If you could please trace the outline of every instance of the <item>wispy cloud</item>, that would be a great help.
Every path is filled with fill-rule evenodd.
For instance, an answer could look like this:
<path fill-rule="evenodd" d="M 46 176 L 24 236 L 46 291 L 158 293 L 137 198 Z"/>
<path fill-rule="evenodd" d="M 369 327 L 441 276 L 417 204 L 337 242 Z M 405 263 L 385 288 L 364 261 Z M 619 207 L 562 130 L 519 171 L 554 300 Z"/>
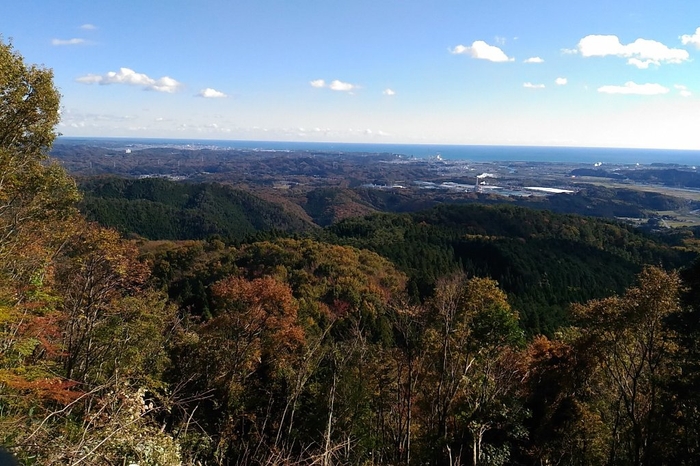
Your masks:
<path fill-rule="evenodd" d="M 94 25 L 89 23 L 87 23 L 80 26 L 80 29 L 87 30 L 95 30 L 98 28 Z"/>
<path fill-rule="evenodd" d="M 74 38 L 70 39 L 52 39 L 51 44 L 55 46 L 73 45 L 77 45 L 84 44 L 86 43 L 85 39 L 79 38 Z"/>
<path fill-rule="evenodd" d="M 385 95 L 389 96 L 393 96 L 397 93 L 395 91 L 389 88 L 387 88 L 382 92 L 384 96 Z"/>
<path fill-rule="evenodd" d="M 310 85 L 313 87 L 318 88 L 322 88 L 326 86 L 325 80 L 321 79 L 317 79 L 317 80 L 310 81 Z"/>
<path fill-rule="evenodd" d="M 674 88 L 678 90 L 680 95 L 684 97 L 688 97 L 692 96 L 692 92 L 688 90 L 687 86 L 683 85 L 676 84 L 675 86 L 674 84 Z"/>
<path fill-rule="evenodd" d="M 524 88 L 533 89 L 544 89 L 546 85 L 542 84 L 534 84 L 530 82 L 525 82 L 523 85 Z"/>
<path fill-rule="evenodd" d="M 603 93 L 612 94 L 635 95 L 652 95 L 667 94 L 670 90 L 666 87 L 660 84 L 656 83 L 637 84 L 631 81 L 628 81 L 623 86 L 609 85 L 603 86 L 598 88 L 598 92 Z"/>
<path fill-rule="evenodd" d="M 220 91 L 216 90 L 212 88 L 206 88 L 201 90 L 200 90 L 197 96 L 205 98 L 224 98 L 228 96 L 224 93 Z"/>
<path fill-rule="evenodd" d="M 629 44 L 623 45 L 616 35 L 590 35 L 582 38 L 578 45 L 578 50 L 583 57 L 597 57 L 614 56 L 628 58 L 627 63 L 641 69 L 646 69 L 652 64 L 658 66 L 663 63 L 678 64 L 689 60 L 689 54 L 686 50 L 671 48 L 660 42 L 641 38 Z"/>
<path fill-rule="evenodd" d="M 537 64 L 542 63 L 545 61 L 541 58 L 539 57 L 531 57 L 525 60 L 524 59 L 524 63 L 532 63 Z"/>
<path fill-rule="evenodd" d="M 458 45 L 449 51 L 453 54 L 462 54 L 471 56 L 473 58 L 486 60 L 494 62 L 503 62 L 514 61 L 514 58 L 509 57 L 498 47 L 490 45 L 483 41 L 474 41 L 471 46 Z"/>
<path fill-rule="evenodd" d="M 562 86 L 567 84 L 568 83 L 568 79 L 564 77 L 557 77 L 554 84 Z"/>
<path fill-rule="evenodd" d="M 134 121 L 138 118 L 133 115 L 126 115 L 104 114 L 90 113 L 74 112 L 69 109 L 61 112 L 61 118 L 59 123 L 59 127 L 66 128 L 84 128 L 111 127 L 120 126 L 120 124 Z"/>
<path fill-rule="evenodd" d="M 358 85 L 345 82 L 338 80 L 334 80 L 329 83 L 322 79 L 317 79 L 309 82 L 310 85 L 315 88 L 327 88 L 336 91 L 341 91 L 350 92 L 360 87 Z"/>
<path fill-rule="evenodd" d="M 98 84 L 102 85 L 117 84 L 124 84 L 128 85 L 139 86 L 146 90 L 151 90 L 168 93 L 174 93 L 182 87 L 182 84 L 174 79 L 167 76 L 156 79 L 152 78 L 145 74 L 138 73 L 128 68 L 122 68 L 117 72 L 111 71 L 103 75 L 90 74 L 77 78 L 76 81 L 85 84 Z"/>

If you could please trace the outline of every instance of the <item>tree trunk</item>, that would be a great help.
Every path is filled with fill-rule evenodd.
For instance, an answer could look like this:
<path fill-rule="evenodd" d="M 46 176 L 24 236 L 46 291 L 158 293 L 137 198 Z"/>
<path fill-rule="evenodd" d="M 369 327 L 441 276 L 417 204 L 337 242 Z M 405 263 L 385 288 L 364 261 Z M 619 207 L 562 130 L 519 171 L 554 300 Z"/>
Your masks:
<path fill-rule="evenodd" d="M 337 380 L 337 375 L 334 371 L 333 377 L 333 381 L 330 392 L 329 397 L 329 409 L 327 425 L 325 436 L 325 445 L 323 455 L 322 466 L 331 466 L 330 456 L 330 452 L 331 438 L 334 407 L 334 402 Z"/>

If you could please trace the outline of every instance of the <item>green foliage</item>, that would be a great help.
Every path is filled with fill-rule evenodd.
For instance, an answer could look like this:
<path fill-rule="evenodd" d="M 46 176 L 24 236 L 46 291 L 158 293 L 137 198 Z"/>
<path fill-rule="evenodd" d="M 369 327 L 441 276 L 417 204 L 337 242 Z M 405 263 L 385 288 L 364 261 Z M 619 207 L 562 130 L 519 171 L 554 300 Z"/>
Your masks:
<path fill-rule="evenodd" d="M 671 239 L 678 250 L 619 224 L 510 206 L 439 206 L 423 212 L 349 219 L 330 225 L 319 240 L 282 238 L 268 232 L 234 249 L 223 242 L 273 228 L 299 230 L 307 225 L 262 200 L 221 185 L 173 183 L 163 180 L 90 180 L 85 205 L 97 218 L 143 236 L 177 238 L 222 235 L 202 241 L 130 242 L 116 232 L 85 221 L 72 208 L 78 197 L 73 181 L 44 155 L 54 136 L 58 97 L 47 70 L 27 66 L 11 47 L 0 43 L 0 358 L 0 442 L 8 445 L 25 464 L 192 464 L 621 464 L 695 464 L 700 450 L 699 327 L 700 261 L 678 274 L 663 269 L 687 265 L 696 257 L 681 247 L 689 237 Z M 307 196 L 307 209 L 318 221 L 331 222 L 369 207 L 343 190 L 316 190 Z M 374 201 L 399 205 L 402 200 L 376 195 Z M 651 196 L 644 201 L 660 207 L 668 200 Z M 527 342 L 523 326 L 531 333 L 548 332 Z M 569 327 L 566 305 L 575 303 Z M 310 157 L 303 170 L 314 171 Z M 613 194 L 600 190 L 597 199 Z"/>
<path fill-rule="evenodd" d="M 671 248 L 624 225 L 607 221 L 509 206 L 443 205 L 427 211 L 411 214 L 381 214 L 342 221 L 328 228 L 329 240 L 375 251 L 391 260 L 408 275 L 420 297 L 429 295 L 436 278 L 460 269 L 471 275 L 492 277 L 509 293 L 511 303 L 519 309 L 522 324 L 530 334 L 551 333 L 568 322 L 568 304 L 620 292 L 631 283 L 643 264 L 661 264 L 666 267 L 678 267 L 690 261 L 695 254 Z"/>
<path fill-rule="evenodd" d="M 543 450 L 540 462 L 564 453 L 570 463 L 603 464 L 676 464 L 668 461 L 675 453 L 681 432 L 674 425 L 675 412 L 665 405 L 677 395 L 667 391 L 666 382 L 677 376 L 680 366 L 674 361 L 677 350 L 674 330 L 668 326 L 668 318 L 681 311 L 679 297 L 680 283 L 677 275 L 657 268 L 647 267 L 639 274 L 637 286 L 629 288 L 623 295 L 593 301 L 574 307 L 578 329 L 569 332 L 568 341 L 550 344 L 542 340 L 536 342 L 534 370 L 536 386 L 531 392 L 534 399 L 544 395 L 549 397 L 549 406 L 535 404 L 539 429 L 557 432 L 553 439 L 533 438 Z M 549 442 L 556 442 L 556 446 L 546 453 Z M 549 374 L 542 370 L 549 365 Z"/>
<path fill-rule="evenodd" d="M 0 43 L 0 148 L 10 152 L 22 152 L 35 156 L 44 152 L 51 146 L 56 135 L 53 129 L 59 120 L 59 94 L 53 83 L 53 71 L 33 65 L 26 65 L 21 55 L 14 50 L 11 45 Z"/>
<path fill-rule="evenodd" d="M 40 67 L 26 65 L 20 55 L 9 45 L 0 43 L 0 273 L 28 280 L 45 266 L 51 255 L 65 237 L 61 228 L 46 228 L 50 224 L 58 226 L 70 220 L 75 212 L 73 205 L 79 199 L 75 184 L 60 167 L 47 161 L 47 153 L 55 137 L 54 127 L 58 120 L 59 94 L 52 82 L 52 71 Z"/>
<path fill-rule="evenodd" d="M 361 200 L 357 194 L 351 190 L 338 188 L 318 188 L 309 192 L 306 196 L 306 201 L 303 205 L 304 210 L 312 217 L 315 223 L 321 226 L 327 226 L 339 220 L 350 217 L 355 217 L 373 212 L 374 209 Z"/>
<path fill-rule="evenodd" d="M 228 186 L 214 183 L 195 184 L 182 182 L 176 182 L 158 178 L 149 178 L 136 180 L 115 178 L 93 178 L 82 182 L 80 187 L 86 195 L 80 207 L 88 218 L 106 226 L 115 228 L 124 233 L 136 234 L 149 239 L 205 239 L 215 235 L 234 241 L 240 241 L 256 232 L 270 230 L 303 231 L 311 227 L 303 220 L 287 212 L 281 207 L 241 190 L 234 189 Z"/>
<path fill-rule="evenodd" d="M 668 456 L 677 464 L 692 464 L 700 452 L 700 263 L 699 259 L 680 272 L 684 286 L 681 292 L 682 307 L 680 311 L 670 316 L 668 320 L 669 326 L 676 336 L 677 350 L 674 355 L 674 360 L 680 370 L 669 379 L 664 381 L 666 389 L 673 395 L 664 408 L 672 415 L 676 429 L 675 442 Z"/>
<path fill-rule="evenodd" d="M 79 198 L 75 183 L 61 167 L 49 161 L 46 154 L 55 136 L 54 127 L 58 120 L 59 95 L 52 82 L 52 71 L 24 64 L 22 57 L 6 44 L 0 42 L 0 443 L 8 445 L 24 464 L 120 464 L 131 459 L 146 464 L 180 464 L 179 446 L 155 423 L 155 414 L 166 411 L 164 400 L 168 398 L 162 374 L 169 361 L 165 349 L 169 328 L 174 327 L 173 310 L 160 296 L 142 288 L 149 271 L 138 259 L 134 246 L 121 240 L 117 233 L 86 224 L 74 207 Z"/>

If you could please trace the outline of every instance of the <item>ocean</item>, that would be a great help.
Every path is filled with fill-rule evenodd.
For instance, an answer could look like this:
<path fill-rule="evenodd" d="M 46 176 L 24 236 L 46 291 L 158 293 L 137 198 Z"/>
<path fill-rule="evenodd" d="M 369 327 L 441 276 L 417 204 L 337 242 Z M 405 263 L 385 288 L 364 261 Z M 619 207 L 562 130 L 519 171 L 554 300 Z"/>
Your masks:
<path fill-rule="evenodd" d="M 559 162 L 565 163 L 640 164 L 673 164 L 693 166 L 700 165 L 700 151 L 655 149 L 560 147 L 508 146 L 417 144 L 394 144 L 258 141 L 227 140 L 166 139 L 89 138 L 60 137 L 56 143 L 86 144 L 113 147 L 178 147 L 232 149 L 248 149 L 264 151 L 298 151 L 352 153 L 387 153 L 424 158 L 439 156 L 445 160 L 462 160 L 480 162 L 494 161 Z"/>

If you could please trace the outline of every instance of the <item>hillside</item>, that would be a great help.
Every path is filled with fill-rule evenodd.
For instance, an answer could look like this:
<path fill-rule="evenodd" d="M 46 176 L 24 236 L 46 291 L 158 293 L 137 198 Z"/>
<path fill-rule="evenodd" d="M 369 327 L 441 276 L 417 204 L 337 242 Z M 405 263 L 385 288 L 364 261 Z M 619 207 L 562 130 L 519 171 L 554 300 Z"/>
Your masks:
<path fill-rule="evenodd" d="M 254 186 L 264 199 L 222 184 L 174 183 L 160 179 L 126 180 L 103 178 L 82 181 L 83 202 L 75 180 L 47 157 L 59 119 L 59 94 L 49 69 L 25 65 L 22 56 L 0 40 L 0 314 L 0 464 L 11 453 L 10 463 L 38 465 L 408 465 L 694 465 L 700 448 L 700 263 L 695 252 L 697 231 L 680 229 L 662 237 L 611 221 L 507 205 L 438 205 L 412 213 L 375 213 L 367 198 L 306 183 L 316 180 L 311 156 L 299 180 Z M 403 186 L 371 182 L 383 193 Z M 381 202 L 398 207 L 403 199 L 387 196 Z M 276 205 L 277 192 L 291 195 Z M 171 237 L 190 240 L 148 240 Z"/>
<path fill-rule="evenodd" d="M 181 183 L 158 178 L 128 179 L 108 177 L 85 179 L 78 184 L 85 197 L 79 206 L 87 217 L 105 226 L 116 228 L 123 233 L 135 234 L 150 239 L 203 239 L 216 235 L 231 241 L 239 241 L 257 232 L 275 230 L 294 232 L 306 231 L 314 227 L 309 222 L 285 210 L 281 206 L 262 199 L 250 193 L 217 183 Z"/>
<path fill-rule="evenodd" d="M 603 215 L 640 214 L 647 207 L 665 208 L 668 199 L 652 193 L 619 192 L 602 188 L 589 188 L 576 194 L 525 199 L 504 204 L 493 196 L 475 195 L 452 204 L 435 204 L 439 199 L 414 199 L 402 193 L 369 189 L 319 188 L 300 193 L 268 195 L 266 200 L 251 193 L 216 183 L 184 183 L 155 178 L 142 179 L 92 178 L 79 183 L 85 196 L 81 206 L 88 218 L 125 233 L 153 240 L 199 240 L 217 236 L 229 242 L 249 241 L 253 235 L 273 231 L 283 234 L 306 234 L 314 230 L 316 225 L 325 226 L 324 241 L 371 250 L 389 259 L 410 277 L 409 291 L 414 297 L 424 299 L 432 294 L 435 280 L 460 269 L 472 276 L 490 277 L 498 281 L 521 312 L 521 324 L 528 332 L 549 334 L 568 322 L 568 304 L 619 293 L 628 286 L 645 263 L 673 268 L 689 263 L 694 256 L 620 222 L 567 214 L 555 214 L 548 210 L 592 212 Z M 299 206 L 303 215 L 279 204 L 285 198 Z M 405 213 L 374 213 L 375 209 L 409 211 Z M 209 280 L 202 279 L 192 285 L 199 289 Z M 416 212 L 421 205 L 432 207 Z M 515 202 L 532 208 L 516 206 Z"/>
<path fill-rule="evenodd" d="M 611 295 L 626 289 L 644 264 L 661 265 L 668 268 L 680 267 L 691 262 L 696 254 L 673 248 L 624 224 L 598 219 L 504 205 L 493 206 L 471 205 L 441 205 L 425 211 L 409 214 L 380 214 L 342 221 L 328 228 L 329 240 L 374 251 L 391 260 L 411 278 L 414 295 L 428 295 L 436 279 L 461 268 L 470 276 L 488 276 L 498 281 L 521 313 L 521 325 L 531 333 L 550 333 L 568 321 L 568 304 Z"/>

